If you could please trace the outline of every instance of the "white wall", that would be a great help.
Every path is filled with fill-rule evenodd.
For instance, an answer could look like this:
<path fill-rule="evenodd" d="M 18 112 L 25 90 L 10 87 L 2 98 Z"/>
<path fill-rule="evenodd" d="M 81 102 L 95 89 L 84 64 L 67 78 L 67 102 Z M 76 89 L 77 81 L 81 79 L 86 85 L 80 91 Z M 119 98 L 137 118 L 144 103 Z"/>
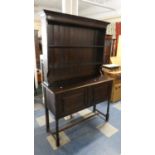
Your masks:
<path fill-rule="evenodd" d="M 114 16 L 112 17 L 102 18 L 102 20 L 112 23 L 115 22 L 121 22 L 121 16 Z"/>

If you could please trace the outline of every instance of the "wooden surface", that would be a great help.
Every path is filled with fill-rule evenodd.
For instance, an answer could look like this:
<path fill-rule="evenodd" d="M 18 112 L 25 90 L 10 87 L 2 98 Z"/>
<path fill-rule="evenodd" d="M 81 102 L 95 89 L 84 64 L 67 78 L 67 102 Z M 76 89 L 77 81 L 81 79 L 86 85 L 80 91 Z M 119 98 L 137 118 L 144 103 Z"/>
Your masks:
<path fill-rule="evenodd" d="M 107 112 L 105 115 L 107 122 L 109 118 L 109 102 L 111 94 L 112 83 L 112 79 L 106 78 L 101 74 L 102 69 L 104 54 L 104 48 L 106 27 L 108 23 L 82 17 L 59 13 L 54 12 L 45 10 L 42 14 L 42 39 L 43 53 L 42 70 L 44 82 L 43 83 L 43 92 L 45 100 L 46 126 L 47 131 L 49 131 L 49 120 L 48 109 L 54 114 L 56 122 L 56 142 L 59 147 L 59 126 L 58 122 L 60 118 L 61 118 L 79 111 L 91 106 L 94 106 L 94 113 L 96 109 L 96 104 L 104 101 L 108 101 Z"/>
<path fill-rule="evenodd" d="M 106 27 L 108 23 L 77 16 L 74 16 L 66 14 L 45 11 L 42 16 L 42 27 L 43 31 L 42 38 L 43 42 L 42 44 L 43 48 L 44 62 L 44 78 L 47 84 L 50 85 L 57 82 L 69 80 L 77 78 L 82 78 L 96 76 L 100 74 L 99 71 L 103 63 L 104 39 L 105 34 L 106 30 Z"/>
<path fill-rule="evenodd" d="M 121 100 L 121 72 L 120 68 L 118 69 L 110 69 L 112 70 L 105 68 L 103 68 L 104 73 L 105 77 L 109 78 L 113 78 L 112 92 L 111 95 L 111 102 L 116 102 L 120 100 Z"/>
<path fill-rule="evenodd" d="M 57 118 L 60 118 L 76 112 L 83 109 L 94 105 L 107 100 L 109 99 L 111 95 L 112 79 L 110 78 L 99 77 L 95 79 L 94 78 L 87 81 L 81 82 L 77 84 L 65 86 L 63 87 L 54 87 L 56 88 L 46 86 L 44 83 L 43 86 L 45 89 L 45 90 L 47 101 L 48 108 L 55 114 Z M 57 108 L 57 112 L 56 110 Z"/>

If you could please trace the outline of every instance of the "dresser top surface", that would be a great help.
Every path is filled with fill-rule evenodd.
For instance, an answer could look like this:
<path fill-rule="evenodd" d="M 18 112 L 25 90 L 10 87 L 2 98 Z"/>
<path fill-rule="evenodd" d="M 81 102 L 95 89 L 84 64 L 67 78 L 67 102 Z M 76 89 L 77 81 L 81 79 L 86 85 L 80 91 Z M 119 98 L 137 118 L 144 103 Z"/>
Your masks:
<path fill-rule="evenodd" d="M 43 84 L 43 86 L 47 88 L 51 91 L 53 91 L 51 92 L 57 94 L 73 90 L 80 88 L 83 88 L 87 86 L 92 86 L 97 84 L 101 84 L 101 83 L 113 81 L 113 78 L 106 77 L 102 76 L 98 76 L 98 77 L 91 78 L 80 82 L 68 85 L 65 85 L 61 86 L 63 85 L 51 86 L 46 86 L 46 84 Z"/>

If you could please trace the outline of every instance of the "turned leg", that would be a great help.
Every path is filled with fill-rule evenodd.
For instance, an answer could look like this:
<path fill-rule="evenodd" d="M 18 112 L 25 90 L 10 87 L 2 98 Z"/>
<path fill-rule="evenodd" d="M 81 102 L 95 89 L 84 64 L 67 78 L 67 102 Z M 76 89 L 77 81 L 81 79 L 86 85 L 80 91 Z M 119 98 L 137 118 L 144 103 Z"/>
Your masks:
<path fill-rule="evenodd" d="M 59 147 L 60 146 L 59 133 L 59 123 L 57 118 L 56 121 L 56 146 Z"/>

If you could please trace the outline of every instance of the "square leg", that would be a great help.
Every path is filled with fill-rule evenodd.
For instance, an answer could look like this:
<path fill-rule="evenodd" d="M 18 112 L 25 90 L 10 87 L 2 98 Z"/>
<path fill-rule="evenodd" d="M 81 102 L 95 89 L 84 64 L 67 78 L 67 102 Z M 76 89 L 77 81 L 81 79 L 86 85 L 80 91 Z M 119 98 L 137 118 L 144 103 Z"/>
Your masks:
<path fill-rule="evenodd" d="M 109 113 L 110 103 L 108 99 L 107 110 L 106 117 L 106 121 L 109 121 Z"/>
<path fill-rule="evenodd" d="M 57 118 L 56 121 L 56 146 L 59 147 L 60 145 L 59 132 L 59 122 Z"/>
<path fill-rule="evenodd" d="M 44 87 L 42 87 L 43 93 L 44 102 L 45 106 L 45 118 L 46 126 L 46 130 L 48 133 L 50 129 L 49 120 L 49 111 L 47 107 L 46 95 L 46 91 Z"/>
<path fill-rule="evenodd" d="M 93 107 L 93 112 L 97 111 L 96 110 L 96 103 Z"/>

